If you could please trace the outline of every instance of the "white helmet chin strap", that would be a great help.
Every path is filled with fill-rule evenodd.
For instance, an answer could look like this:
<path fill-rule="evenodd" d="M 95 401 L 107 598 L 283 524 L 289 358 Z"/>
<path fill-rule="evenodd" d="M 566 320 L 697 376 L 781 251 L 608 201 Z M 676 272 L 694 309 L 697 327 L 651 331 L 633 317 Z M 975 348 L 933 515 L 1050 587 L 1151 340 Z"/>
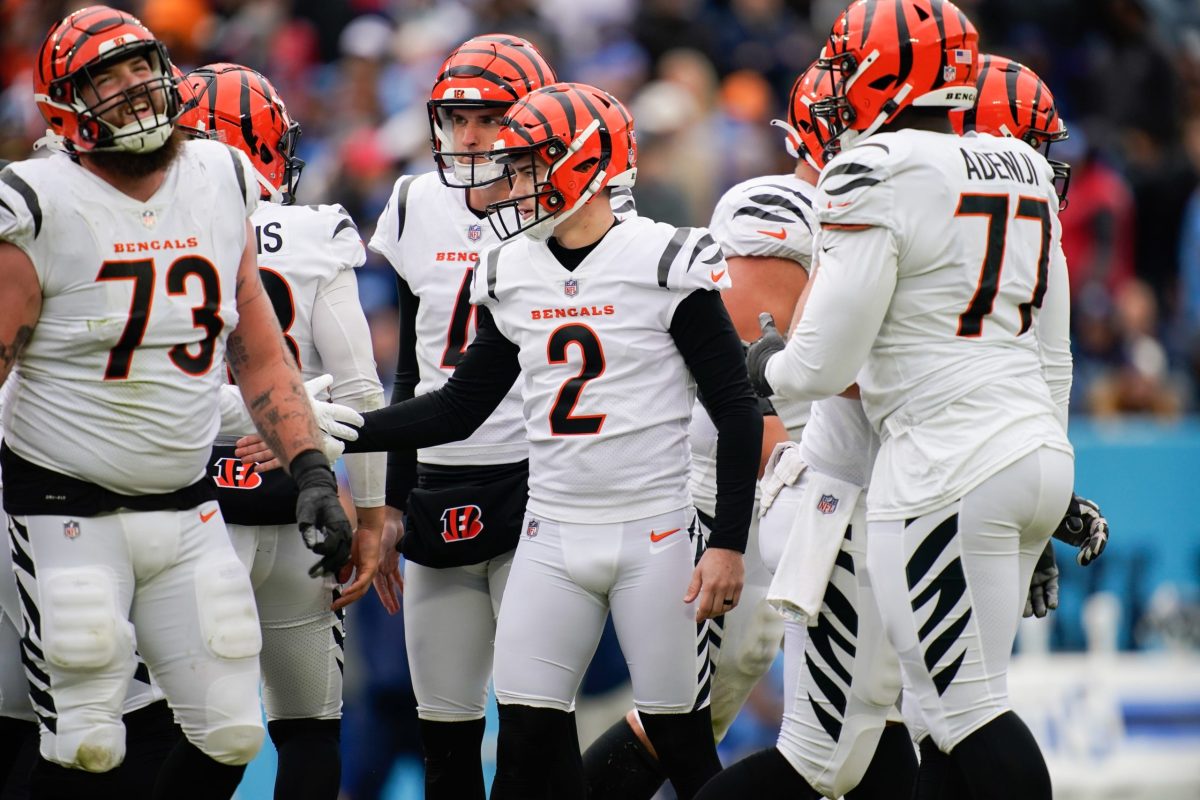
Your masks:
<path fill-rule="evenodd" d="M 173 132 L 173 125 L 169 117 L 164 114 L 155 114 L 152 119 L 136 120 L 120 128 L 116 127 L 104 120 L 99 120 L 111 131 L 113 138 L 113 147 L 107 149 L 135 153 L 145 153 L 155 151 L 164 145 Z M 152 123 L 148 128 L 146 123 Z"/>
<path fill-rule="evenodd" d="M 487 160 L 473 163 L 462 163 L 456 158 L 452 158 L 454 176 L 459 182 L 468 186 L 477 185 L 485 185 L 499 180 L 505 175 L 505 165 L 496 163 Z"/>

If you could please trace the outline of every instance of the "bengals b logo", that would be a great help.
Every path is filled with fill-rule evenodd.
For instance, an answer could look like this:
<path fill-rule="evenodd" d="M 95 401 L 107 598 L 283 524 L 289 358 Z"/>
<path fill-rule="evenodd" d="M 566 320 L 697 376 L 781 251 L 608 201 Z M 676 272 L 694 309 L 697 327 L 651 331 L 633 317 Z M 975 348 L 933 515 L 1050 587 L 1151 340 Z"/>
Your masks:
<path fill-rule="evenodd" d="M 250 490 L 259 487 L 263 482 L 263 478 L 255 470 L 255 464 L 245 464 L 237 458 L 220 458 L 214 465 L 214 480 L 218 487 L 226 489 L 239 489 Z"/>
<path fill-rule="evenodd" d="M 447 542 L 463 541 L 475 538 L 482 532 L 484 526 L 481 517 L 481 509 L 475 504 L 445 509 L 441 518 L 443 522 L 442 538 Z"/>

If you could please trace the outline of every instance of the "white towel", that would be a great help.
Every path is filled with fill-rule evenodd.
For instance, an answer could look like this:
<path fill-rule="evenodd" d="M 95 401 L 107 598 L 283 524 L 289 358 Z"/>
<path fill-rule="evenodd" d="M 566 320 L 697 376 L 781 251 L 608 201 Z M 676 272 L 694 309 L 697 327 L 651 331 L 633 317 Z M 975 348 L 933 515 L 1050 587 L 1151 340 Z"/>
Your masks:
<path fill-rule="evenodd" d="M 794 485 L 807 466 L 801 457 L 799 445 L 793 441 L 782 441 L 775 446 L 765 466 L 763 475 L 759 483 L 759 517 L 764 517 L 783 487 Z"/>
<path fill-rule="evenodd" d="M 793 523 L 783 554 L 768 591 L 766 601 L 786 618 L 811 626 L 816 624 L 826 588 L 839 550 L 862 489 L 857 485 L 808 469 L 806 475 L 805 494 Z"/>

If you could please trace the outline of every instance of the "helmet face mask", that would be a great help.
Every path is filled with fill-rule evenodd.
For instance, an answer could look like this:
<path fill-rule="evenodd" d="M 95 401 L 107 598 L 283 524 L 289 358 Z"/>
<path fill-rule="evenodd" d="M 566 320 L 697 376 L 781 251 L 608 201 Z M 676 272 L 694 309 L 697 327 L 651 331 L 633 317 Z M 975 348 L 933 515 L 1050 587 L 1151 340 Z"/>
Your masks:
<path fill-rule="evenodd" d="M 53 135 L 61 136 L 71 152 L 112 152 L 147 153 L 159 149 L 169 138 L 181 107 L 172 65 L 164 45 L 133 16 L 104 6 L 93 6 L 73 13 L 52 27 L 41 47 L 34 75 L 34 98 Z"/>
<path fill-rule="evenodd" d="M 250 68 L 235 64 L 219 63 L 198 68 L 188 75 L 182 94 L 188 97 L 179 124 L 189 135 L 221 141 L 240 150 L 250 158 L 263 198 L 284 204 L 292 204 L 304 164 L 295 154 L 301 131 L 299 124 L 290 118 L 285 105 L 271 83 L 263 76 Z"/>
<path fill-rule="evenodd" d="M 473 149 L 461 143 L 461 128 L 467 125 L 479 125 L 481 117 L 492 117 L 498 122 L 509 107 L 504 104 L 480 102 L 472 105 L 465 104 L 461 101 L 432 101 L 428 104 L 432 139 L 441 146 L 434 148 L 435 161 L 444 184 L 453 188 L 478 188 L 494 184 L 507 176 L 504 166 L 489 159 L 488 152 L 494 140 L 480 141 Z"/>
<path fill-rule="evenodd" d="M 787 133 L 787 146 L 789 154 L 797 158 L 803 158 L 810 166 L 819 171 L 824 168 L 825 162 L 840 151 L 840 143 L 836 137 L 830 137 L 825 119 L 816 115 L 814 106 L 830 96 L 831 84 L 828 73 L 815 62 L 797 78 L 792 88 L 789 99 L 787 121 L 773 120 L 771 124 L 784 128 Z"/>
<path fill-rule="evenodd" d="M 432 151 L 438 175 L 444 184 L 453 188 L 481 188 L 506 178 L 504 166 L 485 157 L 493 142 L 487 142 L 478 150 L 455 143 L 454 110 L 495 109 L 503 113 L 528 93 L 557 80 L 553 70 L 534 46 L 525 39 L 505 34 L 486 34 L 469 39 L 451 53 L 443 64 L 433 85 L 427 105 Z"/>
<path fill-rule="evenodd" d="M 511 107 L 490 156 L 492 160 L 512 170 L 513 189 L 510 198 L 488 205 L 489 221 L 500 238 L 508 239 L 520 232 L 538 241 L 548 238 L 559 224 L 571 217 L 607 186 L 632 186 L 636 178 L 637 147 L 632 118 L 621 103 L 606 92 L 584 84 L 556 83 L 533 92 Z M 523 219 L 519 211 L 522 204 L 530 214 Z"/>

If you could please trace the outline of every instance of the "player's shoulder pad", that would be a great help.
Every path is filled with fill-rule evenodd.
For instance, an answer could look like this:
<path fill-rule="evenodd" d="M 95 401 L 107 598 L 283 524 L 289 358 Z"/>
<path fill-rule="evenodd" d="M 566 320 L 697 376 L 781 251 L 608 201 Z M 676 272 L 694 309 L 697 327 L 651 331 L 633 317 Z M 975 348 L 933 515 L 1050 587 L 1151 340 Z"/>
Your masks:
<path fill-rule="evenodd" d="M 818 218 L 823 226 L 834 227 L 841 225 L 886 225 L 893 218 L 895 177 L 903 170 L 906 158 L 912 150 L 911 143 L 894 132 L 873 135 L 863 142 L 845 150 L 827 163 L 818 183 L 816 201 Z"/>
<path fill-rule="evenodd" d="M 4 162 L 0 170 L 0 238 L 18 244 L 27 238 L 35 240 L 43 228 L 44 214 L 42 199 L 34 187 L 36 181 L 27 172 L 28 162 Z"/>
<path fill-rule="evenodd" d="M 665 289 L 689 292 L 696 289 L 724 289 L 731 286 L 723 251 L 707 228 L 699 227 L 686 227 L 676 228 L 660 223 L 655 227 L 660 231 L 661 252 L 658 257 L 655 276 L 658 286 Z"/>
<path fill-rule="evenodd" d="M 261 192 L 254 168 L 246 155 L 236 148 L 215 140 L 192 139 L 184 143 L 185 153 L 196 159 L 200 170 L 208 176 L 221 177 L 232 175 L 231 179 L 242 198 L 246 214 L 252 213 L 258 205 Z"/>
<path fill-rule="evenodd" d="M 365 251 L 357 226 L 344 207 L 339 204 L 320 204 L 305 206 L 315 215 L 312 226 L 317 235 L 315 245 L 329 249 L 336 256 L 339 269 L 353 269 L 365 264 Z"/>
<path fill-rule="evenodd" d="M 499 301 L 502 290 L 502 277 L 505 271 L 504 262 L 510 254 L 520 253 L 528 248 L 529 243 L 525 236 L 516 236 L 510 239 L 488 246 L 481 251 L 473 274 L 470 300 L 472 304 L 490 306 Z"/>
<path fill-rule="evenodd" d="M 399 242 L 404 234 L 411 194 L 415 184 L 419 183 L 425 176 L 421 175 L 404 175 L 397 179 L 385 208 L 381 214 L 377 228 L 377 235 L 387 236 L 394 242 Z"/>
<path fill-rule="evenodd" d="M 637 215 L 636 202 L 631 188 L 626 186 L 612 187 L 609 193 L 610 205 L 614 215 L 619 220 L 623 220 Z"/>
<path fill-rule="evenodd" d="M 726 256 L 776 257 L 794 261 L 807 270 L 812 260 L 812 240 L 819 225 L 814 206 L 815 188 L 789 175 L 773 175 L 751 179 L 734 186 L 723 195 L 714 210 L 710 229 Z"/>

